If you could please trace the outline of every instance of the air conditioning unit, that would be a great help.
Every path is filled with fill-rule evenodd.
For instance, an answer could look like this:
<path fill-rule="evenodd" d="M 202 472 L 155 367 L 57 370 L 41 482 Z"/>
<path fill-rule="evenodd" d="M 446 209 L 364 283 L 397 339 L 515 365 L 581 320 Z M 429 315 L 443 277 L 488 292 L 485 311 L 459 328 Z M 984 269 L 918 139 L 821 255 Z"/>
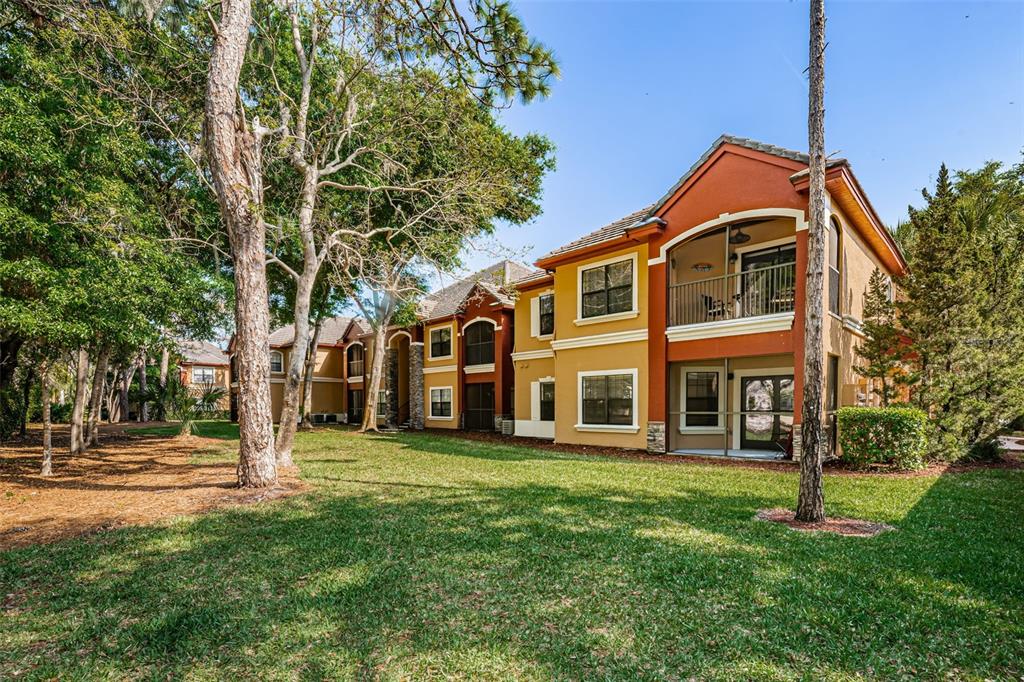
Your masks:
<path fill-rule="evenodd" d="M 325 415 L 324 415 L 326 424 L 327 423 L 337 423 L 338 419 L 338 415 L 336 414 L 327 414 Z"/>
<path fill-rule="evenodd" d="M 312 414 L 313 419 L 312 420 L 314 424 L 321 424 L 326 423 L 326 415 L 322 414 Z"/>

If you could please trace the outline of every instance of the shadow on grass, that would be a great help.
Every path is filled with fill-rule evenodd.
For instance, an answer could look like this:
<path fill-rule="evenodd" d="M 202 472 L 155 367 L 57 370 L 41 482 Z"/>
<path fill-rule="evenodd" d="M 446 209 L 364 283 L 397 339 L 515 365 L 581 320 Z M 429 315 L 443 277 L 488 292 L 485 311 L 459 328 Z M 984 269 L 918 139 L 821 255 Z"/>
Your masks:
<path fill-rule="evenodd" d="M 0 581 L 8 594 L 5 654 L 0 652 L 0 672 L 26 665 L 36 677 L 168 676 L 257 677 L 526 677 L 571 679 L 764 678 L 839 675 L 1001 677 L 1021 673 L 1021 526 L 1007 523 L 1006 512 L 1021 513 L 1021 502 L 1007 503 L 1005 495 L 1022 481 L 1012 475 L 975 474 L 939 479 L 898 524 L 898 531 L 870 539 L 807 535 L 751 519 L 756 509 L 779 504 L 776 496 L 701 484 L 699 477 L 684 479 L 673 490 L 643 491 L 612 484 L 581 489 L 570 482 L 450 485 L 368 479 L 350 459 L 316 459 L 321 489 L 298 499 L 200 517 L 163 528 L 126 529 L 89 540 L 0 554 Z M 397 436 L 405 457 L 434 452 L 508 461 L 515 453 L 455 440 Z"/>

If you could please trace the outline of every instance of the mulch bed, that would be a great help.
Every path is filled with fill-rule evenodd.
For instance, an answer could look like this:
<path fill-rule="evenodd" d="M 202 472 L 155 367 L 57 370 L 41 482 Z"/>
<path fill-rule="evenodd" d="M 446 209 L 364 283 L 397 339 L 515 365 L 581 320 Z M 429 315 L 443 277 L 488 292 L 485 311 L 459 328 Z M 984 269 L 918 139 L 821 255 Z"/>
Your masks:
<path fill-rule="evenodd" d="M 759 510 L 755 515 L 755 519 L 783 524 L 797 531 L 810 532 L 826 532 L 845 536 L 862 537 L 872 537 L 887 531 L 896 530 L 891 526 L 886 524 L 857 519 L 843 518 L 826 518 L 824 522 L 814 523 L 803 522 L 795 520 L 795 513 L 788 509 L 776 508 Z"/>
<path fill-rule="evenodd" d="M 259 502 L 291 495 L 305 489 L 294 471 L 280 471 L 279 485 L 270 489 L 240 489 L 235 486 L 236 475 L 234 462 L 218 460 L 190 462 L 193 452 L 235 446 L 220 440 L 196 437 L 180 438 L 134 435 L 117 425 L 104 425 L 100 445 L 75 458 L 68 454 L 68 427 L 54 427 L 54 475 L 45 479 L 38 474 L 41 460 L 41 430 L 34 428 L 26 440 L 0 446 L 0 550 L 48 542 L 112 529 L 123 526 L 149 524 L 174 516 L 195 514 L 222 507 Z"/>

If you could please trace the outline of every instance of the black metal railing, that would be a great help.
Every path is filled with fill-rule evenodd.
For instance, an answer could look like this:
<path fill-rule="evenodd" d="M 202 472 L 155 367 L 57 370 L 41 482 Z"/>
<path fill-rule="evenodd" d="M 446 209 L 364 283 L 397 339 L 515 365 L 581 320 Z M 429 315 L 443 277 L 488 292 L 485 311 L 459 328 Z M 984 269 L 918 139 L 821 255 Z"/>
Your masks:
<path fill-rule="evenodd" d="M 792 312 L 795 308 L 795 263 L 784 263 L 758 269 L 669 286 L 668 307 L 668 326 L 679 326 Z"/>

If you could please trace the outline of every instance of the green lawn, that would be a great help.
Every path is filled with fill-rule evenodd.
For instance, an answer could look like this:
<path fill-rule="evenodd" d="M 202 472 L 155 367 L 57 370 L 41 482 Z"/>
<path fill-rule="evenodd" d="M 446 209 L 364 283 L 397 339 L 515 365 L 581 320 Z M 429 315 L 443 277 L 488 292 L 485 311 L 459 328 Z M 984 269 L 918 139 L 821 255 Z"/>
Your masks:
<path fill-rule="evenodd" d="M 176 521 L 165 526 L 123 529 L 79 540 L 0 554 L 0 678 L 116 678 L 651 679 L 1019 678 L 1024 671 L 1024 471 L 981 471 L 935 478 L 826 477 L 829 513 L 885 521 L 898 529 L 871 539 L 804 534 L 751 518 L 759 508 L 792 505 L 797 474 L 718 466 L 661 464 L 566 456 L 427 435 L 364 438 L 343 430 L 299 435 L 296 458 L 313 491 L 299 497 Z"/>

